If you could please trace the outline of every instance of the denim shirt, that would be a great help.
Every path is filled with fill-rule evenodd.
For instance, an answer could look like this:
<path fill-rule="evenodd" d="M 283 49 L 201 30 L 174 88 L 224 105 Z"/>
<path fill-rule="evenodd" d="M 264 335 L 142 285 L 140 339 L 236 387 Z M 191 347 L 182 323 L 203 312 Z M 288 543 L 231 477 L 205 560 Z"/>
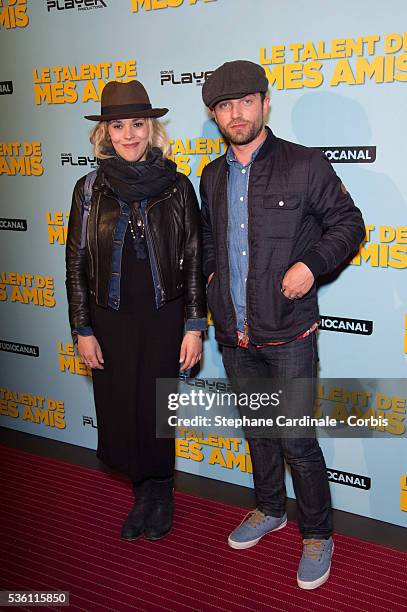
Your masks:
<path fill-rule="evenodd" d="M 248 189 L 251 166 L 253 162 L 264 143 L 261 143 L 258 148 L 254 151 L 248 164 L 244 165 L 237 160 L 231 146 L 227 150 L 226 159 L 229 166 L 227 191 L 228 205 L 228 247 L 231 293 L 237 320 L 237 330 L 243 332 L 246 315 L 246 282 L 248 274 L 249 260 L 248 225 Z"/>
<path fill-rule="evenodd" d="M 111 276 L 109 285 L 108 306 L 119 311 L 120 303 L 121 264 L 124 240 L 130 216 L 131 210 L 129 205 L 121 200 L 117 200 L 120 206 L 120 215 L 115 230 L 112 248 L 112 257 Z M 156 305 L 157 309 L 165 304 L 159 278 L 158 268 L 148 229 L 148 222 L 146 212 L 148 200 L 143 200 L 140 204 L 140 210 L 144 224 L 146 228 L 146 240 L 155 294 Z M 185 323 L 184 331 L 205 331 L 207 328 L 207 318 L 199 318 L 197 319 L 188 319 Z M 90 336 L 94 334 L 92 327 L 87 326 L 85 327 L 80 327 L 72 332 L 84 336 Z"/>

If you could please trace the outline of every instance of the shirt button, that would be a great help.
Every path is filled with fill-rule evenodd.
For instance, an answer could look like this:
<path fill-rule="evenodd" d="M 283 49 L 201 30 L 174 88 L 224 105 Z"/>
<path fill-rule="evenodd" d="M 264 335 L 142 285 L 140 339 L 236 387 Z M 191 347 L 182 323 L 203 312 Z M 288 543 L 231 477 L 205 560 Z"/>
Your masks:
<path fill-rule="evenodd" d="M 240 201 L 243 202 L 244 201 L 244 197 L 242 197 L 244 196 L 240 197 Z"/>
<path fill-rule="evenodd" d="M 243 174 L 247 173 L 246 172 L 245 168 L 244 170 L 243 168 L 241 172 L 243 173 L 241 174 Z"/>
<path fill-rule="evenodd" d="M 242 222 L 241 227 L 243 230 L 245 226 L 244 227 L 244 223 L 243 224 Z"/>
<path fill-rule="evenodd" d="M 246 251 L 242 251 L 242 255 L 245 256 L 246 256 Z"/>
<path fill-rule="evenodd" d="M 278 204 L 280 207 L 284 206 L 284 201 L 280 200 L 278 203 Z"/>

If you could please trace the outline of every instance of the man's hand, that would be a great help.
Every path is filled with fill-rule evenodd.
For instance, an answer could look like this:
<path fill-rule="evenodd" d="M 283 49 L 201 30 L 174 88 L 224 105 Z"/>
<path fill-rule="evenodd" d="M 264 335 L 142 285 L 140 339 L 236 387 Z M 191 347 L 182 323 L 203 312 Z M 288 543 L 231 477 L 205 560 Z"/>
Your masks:
<path fill-rule="evenodd" d="M 284 296 L 289 299 L 297 299 L 303 297 L 310 290 L 314 283 L 314 277 L 310 269 L 302 262 L 298 262 L 287 270 L 282 281 L 282 285 L 281 290 Z"/>
<path fill-rule="evenodd" d="M 103 364 L 104 362 L 102 353 L 101 348 L 95 336 L 82 336 L 78 335 L 78 351 L 82 360 L 87 367 L 94 369 L 99 369 L 103 370 Z"/>
<path fill-rule="evenodd" d="M 201 332 L 195 331 L 186 332 L 182 342 L 179 361 L 181 365 L 180 371 L 184 371 L 191 368 L 201 359 L 202 355 L 202 336 Z"/>
<path fill-rule="evenodd" d="M 208 287 L 211 282 L 214 275 L 214 272 L 213 272 L 209 275 L 207 285 L 208 285 Z"/>

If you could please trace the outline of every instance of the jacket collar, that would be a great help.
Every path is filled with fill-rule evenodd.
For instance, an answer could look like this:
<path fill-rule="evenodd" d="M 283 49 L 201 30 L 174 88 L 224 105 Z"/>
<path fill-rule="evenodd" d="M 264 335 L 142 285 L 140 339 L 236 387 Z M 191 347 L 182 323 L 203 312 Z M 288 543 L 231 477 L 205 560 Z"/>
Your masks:
<path fill-rule="evenodd" d="M 95 191 L 99 191 L 107 187 L 107 185 L 105 179 L 104 174 L 101 168 L 100 167 L 97 169 L 97 173 L 96 178 L 94 182 L 93 188 Z"/>
<path fill-rule="evenodd" d="M 256 161 L 260 161 L 271 154 L 275 152 L 278 142 L 277 138 L 269 127 L 265 126 L 267 134 L 266 140 L 265 140 L 254 161 L 254 164 Z"/>

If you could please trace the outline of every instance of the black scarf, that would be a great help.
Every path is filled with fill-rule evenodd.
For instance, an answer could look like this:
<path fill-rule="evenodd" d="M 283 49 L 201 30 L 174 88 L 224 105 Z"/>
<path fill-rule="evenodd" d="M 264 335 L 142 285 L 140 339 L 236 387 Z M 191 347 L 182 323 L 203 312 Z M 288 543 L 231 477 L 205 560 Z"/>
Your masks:
<path fill-rule="evenodd" d="M 176 164 L 170 160 L 162 156 L 161 150 L 157 148 L 153 148 L 145 161 L 130 162 L 120 157 L 116 156 L 101 161 L 100 165 L 109 185 L 118 198 L 129 204 L 156 196 L 175 183 L 177 175 Z"/>

